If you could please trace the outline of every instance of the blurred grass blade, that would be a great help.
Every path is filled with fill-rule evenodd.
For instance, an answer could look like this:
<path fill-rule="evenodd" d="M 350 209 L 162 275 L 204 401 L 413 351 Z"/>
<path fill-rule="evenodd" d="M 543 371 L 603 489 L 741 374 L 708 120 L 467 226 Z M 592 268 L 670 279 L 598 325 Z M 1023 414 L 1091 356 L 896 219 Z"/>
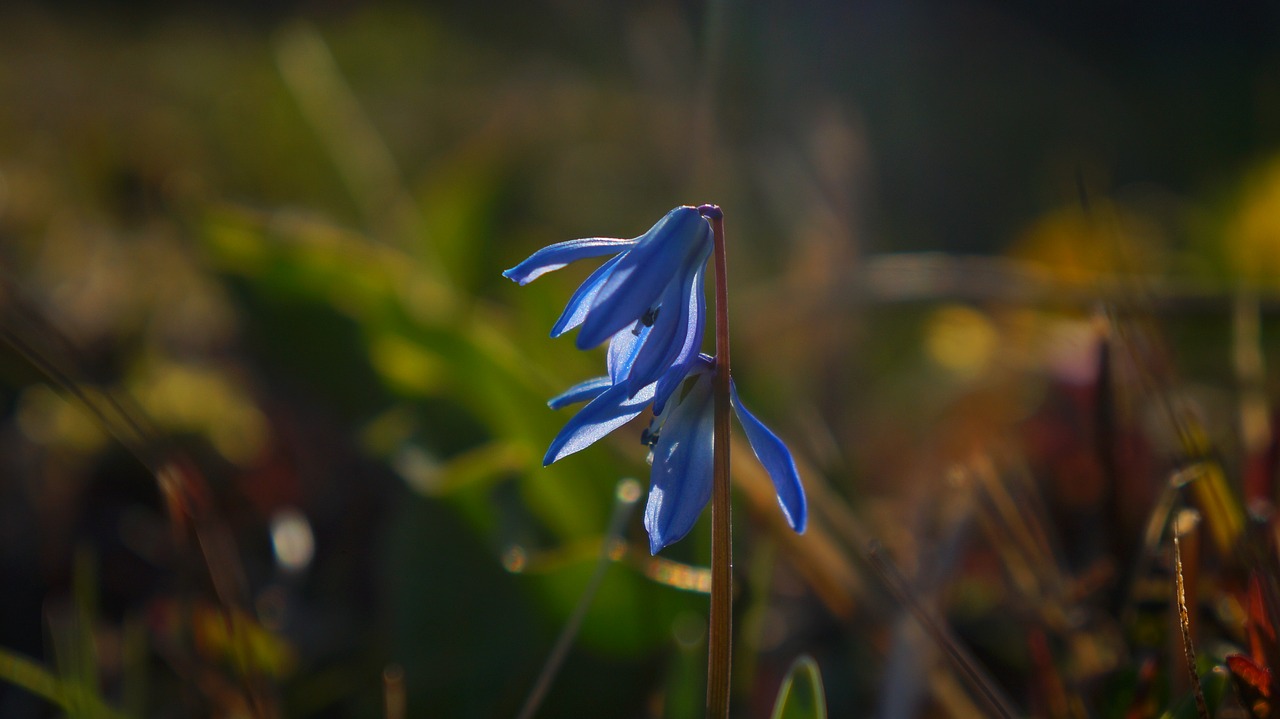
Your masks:
<path fill-rule="evenodd" d="M 878 540 L 873 540 L 866 553 L 870 563 L 895 599 L 904 605 L 941 649 L 954 668 L 976 695 L 982 699 L 991 715 L 1004 719 L 1013 719 L 1018 715 L 1013 709 L 1011 703 L 964 646 L 960 643 L 942 620 L 936 617 L 913 595 L 907 582 L 888 557 Z"/>
<path fill-rule="evenodd" d="M 66 706 L 68 701 L 57 678 L 48 670 L 34 661 L 0 647 L 0 679 L 60 706 Z"/>
<path fill-rule="evenodd" d="M 782 685 L 776 700 L 771 719 L 825 719 L 827 714 L 824 689 L 819 668 L 815 660 L 810 655 L 801 655 L 792 665 Z"/>
<path fill-rule="evenodd" d="M 121 683 L 121 703 L 126 714 L 133 716 L 147 716 L 147 707 L 149 682 L 148 661 L 149 641 L 146 624 L 140 617 L 130 617 L 125 620 L 122 633 L 123 637 L 122 648 L 123 661 Z"/>
<path fill-rule="evenodd" d="M 1191 491 L 1203 515 L 1210 535 L 1217 549 L 1225 556 L 1234 556 L 1245 527 L 1245 510 L 1230 486 L 1221 465 L 1213 459 L 1214 451 L 1207 432 L 1190 407 L 1183 401 L 1175 401 L 1177 394 L 1172 370 L 1159 336 L 1154 328 L 1135 322 L 1121 322 L 1112 309 L 1110 320 L 1118 345 L 1126 351 L 1134 367 L 1144 369 L 1139 375 L 1145 393 L 1157 403 L 1179 445 L 1185 467 L 1176 475 L 1182 483 L 1189 483 Z"/>
<path fill-rule="evenodd" d="M 1245 524 L 1245 514 L 1243 508 L 1231 488 L 1221 466 L 1215 461 L 1204 461 L 1199 467 L 1198 475 L 1191 488 L 1198 505 L 1206 520 L 1206 524 L 1220 552 L 1230 557 L 1238 548 L 1238 542 L 1243 535 Z"/>
<path fill-rule="evenodd" d="M 0 680 L 21 688 L 60 707 L 71 717 L 92 717 L 104 719 L 124 719 L 125 715 L 111 708 L 90 688 L 61 680 L 50 671 L 35 661 L 0 647 Z"/>
<path fill-rule="evenodd" d="M 390 664 L 384 670 L 383 674 L 384 696 L 384 719 L 404 719 L 407 715 L 407 699 L 405 685 L 404 670 L 399 664 Z"/>
<path fill-rule="evenodd" d="M 531 719 L 536 713 L 567 655 L 609 567 L 614 561 L 622 546 L 621 537 L 634 507 L 641 496 L 641 486 L 635 479 L 623 479 L 616 486 L 614 511 L 608 526 L 595 569 L 570 618 L 563 629 L 519 715 L 520 719 Z"/>
<path fill-rule="evenodd" d="M 72 633 L 69 639 L 71 654 L 69 666 L 72 673 L 69 678 L 95 692 L 99 689 L 99 658 L 94 634 L 98 608 L 96 560 L 91 549 L 83 547 L 76 552 L 73 571 L 73 597 L 75 608 L 70 627 Z"/>
<path fill-rule="evenodd" d="M 326 41 L 314 27 L 304 22 L 299 22 L 281 31 L 276 41 L 276 60 L 281 77 L 337 166 L 340 174 L 369 227 L 384 239 L 409 237 L 421 228 L 412 201 L 405 189 L 394 157 L 343 76 Z"/>
<path fill-rule="evenodd" d="M 1205 707 L 1212 706 L 1226 709 L 1222 706 L 1231 688 L 1230 673 L 1220 666 L 1201 666 L 1206 670 L 1202 672 L 1199 687 L 1205 699 Z M 1238 716 L 1229 710 L 1223 710 L 1215 713 L 1206 709 L 1209 713 L 1203 713 L 1197 701 L 1190 696 L 1184 696 L 1180 701 L 1176 701 L 1158 715 L 1158 719 L 1205 719 L 1211 717 L 1224 717 Z M 1252 713 L 1238 715 L 1259 718 L 1273 716 L 1268 705 L 1262 713 L 1254 713 L 1252 708 L 1247 710 Z M 1238 697 L 1231 702 L 1239 701 Z"/>

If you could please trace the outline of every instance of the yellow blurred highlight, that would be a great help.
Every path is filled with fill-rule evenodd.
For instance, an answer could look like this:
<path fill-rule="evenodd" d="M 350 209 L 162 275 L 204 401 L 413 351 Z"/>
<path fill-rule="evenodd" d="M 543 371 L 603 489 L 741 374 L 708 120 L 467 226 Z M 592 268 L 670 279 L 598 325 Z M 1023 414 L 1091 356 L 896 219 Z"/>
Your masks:
<path fill-rule="evenodd" d="M 228 222 L 209 222 L 207 240 L 223 266 L 240 274 L 255 275 L 265 266 L 269 258 L 268 248 L 263 237 L 252 228 L 243 224 Z"/>
<path fill-rule="evenodd" d="M 447 367 L 440 358 L 404 337 L 392 334 L 387 334 L 371 339 L 369 351 L 373 366 L 394 389 L 411 395 L 428 396 L 439 392 L 447 374 Z"/>
<path fill-rule="evenodd" d="M 1229 226 L 1226 234 L 1228 259 L 1239 276 L 1264 286 L 1275 286 L 1280 275 L 1280 157 L 1277 157 L 1256 174 L 1243 190 L 1243 196 L 1238 213 Z"/>
<path fill-rule="evenodd" d="M 501 562 L 505 570 L 514 574 L 543 574 L 558 571 L 598 556 L 602 548 L 610 560 L 616 562 L 625 560 L 650 580 L 676 589 L 704 594 L 710 594 L 711 577 L 709 568 L 694 566 L 659 557 L 653 557 L 622 540 L 603 537 L 572 542 L 553 549 L 531 550 L 521 545 L 512 545 L 502 554 Z M 609 543 L 602 547 L 601 541 Z"/>
<path fill-rule="evenodd" d="M 621 561 L 626 555 L 628 551 L 628 544 L 623 540 L 615 538 L 609 540 L 608 546 L 606 552 L 609 559 L 614 562 Z"/>
<path fill-rule="evenodd" d="M 711 573 L 709 568 L 697 567 L 657 557 L 652 557 L 643 563 L 643 573 L 651 580 L 677 589 L 704 594 L 710 594 L 711 586 Z"/>
<path fill-rule="evenodd" d="M 1202 517 L 1201 513 L 1193 509 L 1187 508 L 1179 511 L 1175 514 L 1171 522 L 1171 530 L 1173 535 L 1180 538 L 1184 538 L 1194 532 L 1198 528 L 1202 521 Z"/>
<path fill-rule="evenodd" d="M 234 464 L 245 465 L 257 457 L 265 443 L 268 430 L 267 421 L 245 390 L 231 381 L 225 370 L 209 366 L 180 364 L 156 360 L 133 381 L 132 394 L 152 420 L 167 430 L 203 434 L 217 451 Z"/>
<path fill-rule="evenodd" d="M 937 365 L 964 378 L 971 378 L 978 375 L 987 367 L 999 342 L 999 332 L 987 316 L 969 307 L 958 305 L 949 305 L 936 310 L 926 321 L 924 342 L 927 355 Z"/>
<path fill-rule="evenodd" d="M 191 619 L 193 636 L 198 650 L 204 656 L 221 658 L 230 662 L 246 674 L 279 677 L 289 675 L 296 663 L 294 648 L 284 640 L 265 628 L 246 613 L 236 610 L 229 614 L 220 608 L 198 605 L 193 609 Z"/>
<path fill-rule="evenodd" d="M 46 385 L 35 385 L 22 392 L 17 404 L 17 424 L 24 435 L 33 443 L 60 447 L 82 452 L 94 452 L 104 444 L 106 437 L 96 420 L 77 404 L 68 401 Z"/>
<path fill-rule="evenodd" d="M 1127 271 L 1158 272 L 1162 255 L 1156 245 L 1158 237 L 1152 223 L 1144 217 L 1130 213 L 1119 214 L 1114 206 L 1096 206 L 1091 214 L 1073 206 L 1049 213 L 1040 218 L 1021 235 L 1009 252 L 1010 258 L 1032 262 L 1041 266 L 1053 283 L 1063 288 L 1096 291 L 1099 284 Z"/>
<path fill-rule="evenodd" d="M 416 420 L 411 409 L 406 406 L 395 406 L 369 421 L 359 433 L 361 446 L 367 451 L 378 456 L 391 455 L 398 447 L 412 436 L 416 428 Z"/>
<path fill-rule="evenodd" d="M 1177 473 L 1171 481 L 1189 484 L 1193 495 L 1217 549 L 1225 556 L 1232 556 L 1245 527 L 1244 510 L 1230 488 L 1222 468 L 1215 462 L 1203 461 L 1192 465 Z"/>

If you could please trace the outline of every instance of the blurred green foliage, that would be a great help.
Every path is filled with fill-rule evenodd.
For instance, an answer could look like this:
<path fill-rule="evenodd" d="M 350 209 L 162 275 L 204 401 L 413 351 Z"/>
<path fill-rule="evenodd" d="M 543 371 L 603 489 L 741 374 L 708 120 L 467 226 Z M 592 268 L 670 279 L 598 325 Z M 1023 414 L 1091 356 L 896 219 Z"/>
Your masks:
<path fill-rule="evenodd" d="M 796 660 L 783 683 L 773 713 L 773 719 L 824 719 L 827 715 L 820 670 L 811 657 L 803 656 Z"/>
<path fill-rule="evenodd" d="M 246 9 L 187 6 L 132 13 L 73 5 L 0 8 L 0 305 L 8 351 L 0 357 L 0 584 L 0 675 L 30 691 L 0 688 L 0 714 L 43 717 L 47 699 L 72 716 L 214 715 L 381 716 L 401 689 L 410 716 L 514 716 L 591 581 L 619 477 L 647 475 L 643 446 L 623 437 L 544 469 L 538 460 L 566 416 L 546 409 L 544 399 L 599 370 L 602 356 L 545 336 L 583 270 L 574 267 L 518 289 L 499 274 L 539 246 L 576 236 L 639 234 L 672 205 L 714 201 L 726 208 L 732 248 L 735 372 L 749 399 L 798 452 L 818 518 L 805 538 L 789 535 L 750 456 L 736 455 L 739 580 L 735 697 L 741 716 L 824 716 L 824 695 L 838 717 L 914 707 L 931 715 L 964 715 L 976 706 L 959 670 L 900 627 L 903 611 L 863 572 L 866 540 L 879 536 L 1015 703 L 1038 716 L 1191 716 L 1169 647 L 1165 522 L 1176 508 L 1199 506 L 1206 530 L 1199 561 L 1203 678 L 1213 707 L 1233 706 L 1223 656 L 1250 646 L 1243 578 L 1258 569 L 1274 486 L 1280 215 L 1278 53 L 1265 9 L 1093 8 L 1094 15 L 996 2 L 734 7 L 508 4 L 506 10 L 397 4 Z M 701 716 L 705 667 L 705 526 L 654 560 L 638 520 L 630 523 L 539 716 Z M 209 567 L 222 557 L 193 537 L 226 540 L 243 593 L 230 597 Z M 300 511 L 315 553 L 294 567 L 281 549 Z M 183 496 L 172 483 L 174 456 L 184 457 L 210 490 Z"/>

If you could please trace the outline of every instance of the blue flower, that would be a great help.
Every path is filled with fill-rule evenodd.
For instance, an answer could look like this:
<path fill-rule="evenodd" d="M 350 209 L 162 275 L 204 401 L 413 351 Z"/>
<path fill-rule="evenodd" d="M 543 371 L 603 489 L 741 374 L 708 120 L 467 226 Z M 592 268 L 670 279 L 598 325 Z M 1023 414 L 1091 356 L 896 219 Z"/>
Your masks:
<path fill-rule="evenodd" d="M 687 375 L 675 383 L 685 387 L 657 412 L 641 440 L 651 448 L 651 486 L 644 521 L 653 554 L 687 535 L 711 497 L 712 487 L 714 435 L 714 360 L 703 353 L 696 356 Z M 554 409 L 585 400 L 590 402 L 571 419 L 552 442 L 543 461 L 546 465 L 583 449 L 639 415 L 653 399 L 661 381 L 644 386 L 633 396 L 628 396 L 625 386 L 606 376 L 581 383 L 548 402 Z M 784 516 L 795 531 L 803 532 L 807 522 L 807 503 L 794 461 L 785 444 L 744 407 L 731 380 L 731 401 L 750 445 L 771 478 Z"/>
<path fill-rule="evenodd" d="M 623 372 L 610 371 L 611 385 L 620 385 L 628 401 L 633 400 L 648 386 L 658 381 L 654 391 L 655 407 L 659 411 L 694 361 L 702 345 L 705 322 L 704 273 L 713 244 L 710 226 L 695 207 L 676 207 L 644 234 L 634 239 L 587 238 L 558 243 L 542 249 L 502 274 L 522 285 L 577 260 L 615 254 L 589 276 L 575 292 L 550 332 L 553 338 L 579 326 L 576 344 L 581 349 L 592 348 L 611 338 L 611 358 L 616 345 L 623 345 L 628 358 Z M 618 339 L 622 332 L 630 333 L 632 340 Z"/>
<path fill-rule="evenodd" d="M 605 376 L 579 383 L 547 402 L 553 409 L 586 402 L 551 443 L 544 458 L 544 466 L 586 448 L 652 406 L 654 417 L 641 439 L 651 450 L 651 487 L 644 520 L 653 554 L 688 534 L 711 497 L 714 460 L 714 359 L 700 353 L 705 325 L 704 274 L 713 245 L 711 226 L 696 207 L 677 207 L 641 236 L 633 239 L 587 238 L 554 244 L 537 252 L 503 274 L 522 285 L 580 259 L 612 255 L 578 287 L 551 331 L 552 338 L 578 327 L 577 347 L 587 350 L 609 339 Z M 807 520 L 806 501 L 795 464 L 785 444 L 743 406 L 731 381 L 731 402 L 755 454 L 771 477 L 784 515 L 792 528 L 803 533 Z"/>

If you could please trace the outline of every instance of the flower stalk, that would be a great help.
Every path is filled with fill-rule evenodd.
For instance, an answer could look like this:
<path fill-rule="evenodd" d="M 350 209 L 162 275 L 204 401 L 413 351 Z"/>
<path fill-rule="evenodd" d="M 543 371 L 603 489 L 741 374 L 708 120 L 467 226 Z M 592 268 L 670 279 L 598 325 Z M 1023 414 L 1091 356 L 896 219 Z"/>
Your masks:
<path fill-rule="evenodd" d="M 727 262 L 723 224 L 723 213 L 717 205 L 703 205 L 697 209 L 712 225 L 716 299 L 716 370 L 714 378 L 714 455 L 712 495 L 712 555 L 707 698 L 707 717 L 721 719 L 728 717 L 730 703 L 732 640 L 732 541 L 730 483 L 730 352 L 728 315 Z"/>

